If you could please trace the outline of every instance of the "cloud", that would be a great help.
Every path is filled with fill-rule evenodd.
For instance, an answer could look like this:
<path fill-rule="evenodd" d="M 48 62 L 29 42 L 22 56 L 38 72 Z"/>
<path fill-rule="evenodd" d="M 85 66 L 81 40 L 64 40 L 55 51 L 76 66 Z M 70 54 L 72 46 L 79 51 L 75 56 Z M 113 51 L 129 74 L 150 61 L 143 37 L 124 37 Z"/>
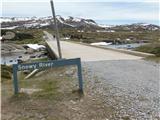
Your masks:
<path fill-rule="evenodd" d="M 55 2 L 130 2 L 128 3 L 137 2 L 159 2 L 159 0 L 52 0 Z M 51 0 L 2 0 L 2 2 L 48 2 Z"/>
<path fill-rule="evenodd" d="M 73 3 L 71 4 L 67 3 L 62 5 L 57 3 L 56 10 L 58 14 L 62 14 L 60 13 L 64 10 L 72 15 L 79 17 L 88 17 L 94 19 L 98 19 L 113 20 L 117 19 L 118 20 L 126 19 L 143 20 L 157 20 L 159 15 L 159 6 L 155 3 L 151 4 L 143 3 L 123 3 L 119 2 L 115 3 L 93 3 L 87 2 L 89 3 Z"/>
<path fill-rule="evenodd" d="M 124 20 L 128 20 L 129 21 L 134 20 L 138 22 L 139 21 L 158 21 L 160 16 L 159 11 L 159 5 L 155 2 L 148 3 L 146 0 L 140 0 L 145 2 L 95 2 L 78 2 L 80 3 L 74 2 L 55 2 L 55 7 L 56 13 L 65 17 L 70 16 L 86 18 L 88 18 L 101 21 L 104 20 L 109 20 L 107 21 L 115 20 L 119 21 Z M 44 0 L 39 0 L 40 2 L 28 2 L 29 0 L 26 2 L 3 2 L 3 11 L 2 9 L 3 16 L 22 16 L 20 17 L 27 16 L 52 16 L 51 12 L 50 3 L 45 1 L 46 2 L 42 2 Z M 117 0 L 113 0 L 111 1 L 115 1 Z M 58 0 L 61 1 L 63 0 Z"/>

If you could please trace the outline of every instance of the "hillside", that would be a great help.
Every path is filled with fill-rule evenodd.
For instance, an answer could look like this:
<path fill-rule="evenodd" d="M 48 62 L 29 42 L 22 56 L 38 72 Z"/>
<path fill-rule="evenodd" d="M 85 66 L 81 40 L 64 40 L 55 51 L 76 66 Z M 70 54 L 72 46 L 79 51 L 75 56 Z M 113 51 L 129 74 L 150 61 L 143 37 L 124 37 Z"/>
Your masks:
<path fill-rule="evenodd" d="M 160 30 L 160 26 L 155 25 L 153 24 L 141 23 L 137 23 L 122 25 L 101 25 L 95 22 L 94 20 L 74 17 L 68 16 L 70 17 L 64 18 L 57 14 L 56 18 L 58 25 L 59 30 L 61 39 L 74 41 L 87 43 L 89 44 L 95 42 L 110 42 L 113 44 L 120 44 L 141 43 L 151 43 L 151 45 L 146 46 L 145 45 L 143 49 L 143 46 L 137 49 L 135 49 L 139 51 L 153 53 L 159 56 L 159 46 Z M 11 40 L 13 40 L 17 43 L 23 44 L 26 43 L 42 43 L 43 41 L 43 32 L 41 31 L 45 30 L 54 34 L 54 22 L 51 16 L 47 16 L 49 17 L 33 17 L 29 18 L 29 17 L 24 18 L 12 17 L 14 18 L 5 17 L 1 17 L 0 19 L 2 23 L 1 25 L 2 29 L 2 35 L 5 35 L 7 31 L 12 31 L 15 33 L 15 37 Z M 152 43 L 157 44 L 156 47 Z"/>
<path fill-rule="evenodd" d="M 58 27 L 61 28 L 79 29 L 82 30 L 89 30 L 93 31 L 100 30 L 104 30 L 112 32 L 117 31 L 131 31 L 129 32 L 146 30 L 152 31 L 156 31 L 160 30 L 160 27 L 156 25 L 143 23 L 137 23 L 129 25 L 113 25 L 115 26 L 107 25 L 102 25 L 97 23 L 93 20 L 92 19 L 88 19 L 73 17 L 70 16 L 66 18 L 61 17 L 63 16 L 58 15 L 57 14 L 56 19 L 58 23 Z M 2 17 L 0 18 L 1 24 L 2 29 L 7 29 L 24 28 L 41 28 L 52 27 L 53 22 L 54 24 L 52 17 L 50 16 L 46 17 L 28 17 L 24 18 L 16 17 L 8 18 L 10 17 Z"/>

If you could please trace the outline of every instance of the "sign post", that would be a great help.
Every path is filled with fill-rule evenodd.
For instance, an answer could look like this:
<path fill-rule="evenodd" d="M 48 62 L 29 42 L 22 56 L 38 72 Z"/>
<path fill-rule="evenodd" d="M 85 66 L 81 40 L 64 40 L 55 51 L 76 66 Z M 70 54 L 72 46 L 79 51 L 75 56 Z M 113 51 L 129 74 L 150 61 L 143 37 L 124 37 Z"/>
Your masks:
<path fill-rule="evenodd" d="M 37 62 L 33 63 L 21 64 L 14 64 L 13 67 L 13 80 L 14 90 L 14 94 L 17 94 L 19 91 L 18 83 L 17 72 L 20 71 L 27 70 L 42 69 L 50 68 L 55 67 L 67 66 L 72 65 L 76 65 L 77 67 L 78 72 L 77 70 L 77 72 L 79 84 L 79 88 L 80 92 L 84 93 L 83 92 L 83 82 L 82 73 L 81 62 L 80 58 L 77 58 L 73 59 L 69 59 L 53 60 L 45 62 Z"/>
<path fill-rule="evenodd" d="M 17 71 L 17 65 L 15 63 L 13 66 L 13 80 L 14 90 L 14 94 L 17 94 L 19 90 L 18 88 L 18 84 Z"/>
<path fill-rule="evenodd" d="M 78 62 L 77 66 L 78 68 L 78 75 L 79 85 L 79 89 L 82 93 L 83 91 L 83 84 L 82 75 L 81 62 Z"/>

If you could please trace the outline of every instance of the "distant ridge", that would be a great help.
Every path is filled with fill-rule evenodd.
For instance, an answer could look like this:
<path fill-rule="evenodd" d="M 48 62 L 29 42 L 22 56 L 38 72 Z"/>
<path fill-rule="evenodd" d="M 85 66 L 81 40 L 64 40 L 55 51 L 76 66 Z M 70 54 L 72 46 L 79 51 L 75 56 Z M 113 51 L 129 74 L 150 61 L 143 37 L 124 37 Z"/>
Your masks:
<path fill-rule="evenodd" d="M 94 20 L 90 19 L 79 18 L 70 16 L 66 18 L 61 17 L 63 16 L 57 15 L 56 17 L 59 29 L 60 28 L 73 28 L 83 30 L 111 30 L 109 29 L 115 30 L 115 31 L 120 29 L 123 30 L 128 30 L 132 31 L 139 30 L 149 30 L 153 31 L 160 30 L 160 26 L 152 24 L 142 23 L 138 23 L 122 25 L 102 25 L 95 22 Z M 46 16 L 48 17 L 0 17 L 1 27 L 3 29 L 7 29 L 24 28 L 37 28 L 50 27 L 53 22 L 53 20 L 51 16 Z"/>

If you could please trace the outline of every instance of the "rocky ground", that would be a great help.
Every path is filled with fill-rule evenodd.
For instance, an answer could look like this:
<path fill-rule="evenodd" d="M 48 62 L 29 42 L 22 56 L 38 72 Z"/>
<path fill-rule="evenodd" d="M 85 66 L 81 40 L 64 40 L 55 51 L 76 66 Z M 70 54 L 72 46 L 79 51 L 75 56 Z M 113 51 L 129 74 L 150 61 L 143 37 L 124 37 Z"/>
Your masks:
<path fill-rule="evenodd" d="M 95 90 L 88 84 L 89 82 L 86 77 L 87 77 L 87 72 L 83 71 L 85 80 L 84 87 L 84 94 L 78 93 L 78 84 L 76 68 L 74 67 L 66 67 L 68 68 L 52 69 L 38 73 L 35 77 L 30 79 L 24 80 L 25 75 L 19 72 L 19 81 L 21 92 L 19 95 L 13 95 L 12 84 L 10 80 L 6 81 L 2 83 L 2 120 L 83 120 L 106 120 L 110 114 L 115 114 L 111 107 L 108 108 L 104 105 L 103 100 L 100 95 L 96 94 L 91 90 Z"/>
<path fill-rule="evenodd" d="M 160 92 L 160 64 L 146 61 L 142 60 L 111 60 L 111 61 L 89 62 L 85 63 L 86 68 L 87 67 L 90 74 L 92 74 L 88 76 L 98 76 L 99 80 L 100 80 L 98 85 L 96 85 L 98 89 L 96 91 L 102 95 L 104 95 L 105 103 L 112 106 L 116 109 L 117 113 L 116 112 L 117 117 L 115 118 L 120 117 L 127 116 L 128 119 L 139 120 L 159 120 L 160 118 L 160 112 L 159 114 L 160 106 L 160 97 L 159 99 Z"/>
<path fill-rule="evenodd" d="M 12 85 L 10 80 L 6 81 L 2 83 L 2 120 L 159 120 L 158 112 L 159 108 L 159 64 L 155 63 L 152 63 L 140 60 L 129 61 L 125 60 L 114 61 L 87 62 L 83 63 L 84 91 L 83 95 L 77 91 L 78 85 L 76 71 L 75 67 L 60 68 L 56 69 L 51 69 L 38 73 L 35 77 L 25 80 L 24 79 L 24 74 L 19 73 L 20 85 L 24 93 L 22 93 L 17 96 L 13 96 Z M 26 94 L 27 91 L 30 94 Z"/>

